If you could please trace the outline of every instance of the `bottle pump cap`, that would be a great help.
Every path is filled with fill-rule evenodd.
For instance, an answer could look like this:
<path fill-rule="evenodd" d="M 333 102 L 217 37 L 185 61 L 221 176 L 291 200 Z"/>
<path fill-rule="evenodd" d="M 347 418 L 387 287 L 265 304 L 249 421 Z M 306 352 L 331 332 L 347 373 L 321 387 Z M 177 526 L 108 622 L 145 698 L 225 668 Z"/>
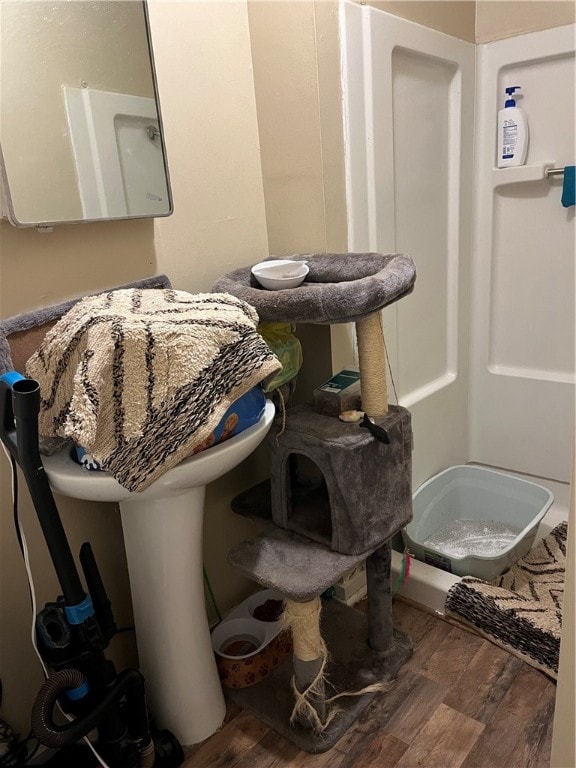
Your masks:
<path fill-rule="evenodd" d="M 505 108 L 512 107 L 516 107 L 516 102 L 513 97 L 516 90 L 520 90 L 521 86 L 515 86 L 513 87 L 509 87 L 505 89 L 510 98 L 505 101 Z"/>

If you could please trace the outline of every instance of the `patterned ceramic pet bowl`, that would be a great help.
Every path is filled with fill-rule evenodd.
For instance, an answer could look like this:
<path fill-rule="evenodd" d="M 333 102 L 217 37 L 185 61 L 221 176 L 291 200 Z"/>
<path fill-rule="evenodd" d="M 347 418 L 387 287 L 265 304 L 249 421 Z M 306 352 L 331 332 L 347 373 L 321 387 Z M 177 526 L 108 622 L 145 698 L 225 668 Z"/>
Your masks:
<path fill-rule="evenodd" d="M 269 675 L 293 649 L 289 632 L 283 630 L 280 618 L 283 606 L 281 594 L 273 590 L 262 590 L 249 597 L 233 610 L 212 632 L 212 642 L 222 686 L 232 688 L 243 688 L 256 684 Z"/>

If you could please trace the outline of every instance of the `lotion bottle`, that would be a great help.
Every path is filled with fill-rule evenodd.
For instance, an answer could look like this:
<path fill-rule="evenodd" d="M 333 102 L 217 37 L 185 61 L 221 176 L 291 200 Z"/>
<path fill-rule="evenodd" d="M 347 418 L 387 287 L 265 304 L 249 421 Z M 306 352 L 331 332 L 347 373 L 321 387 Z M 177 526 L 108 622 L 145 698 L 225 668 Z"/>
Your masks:
<path fill-rule="evenodd" d="M 519 86 L 505 88 L 508 97 L 505 102 L 505 107 L 498 112 L 498 168 L 523 165 L 526 160 L 529 134 L 528 125 L 524 111 L 517 106 L 513 93 L 521 88 Z"/>

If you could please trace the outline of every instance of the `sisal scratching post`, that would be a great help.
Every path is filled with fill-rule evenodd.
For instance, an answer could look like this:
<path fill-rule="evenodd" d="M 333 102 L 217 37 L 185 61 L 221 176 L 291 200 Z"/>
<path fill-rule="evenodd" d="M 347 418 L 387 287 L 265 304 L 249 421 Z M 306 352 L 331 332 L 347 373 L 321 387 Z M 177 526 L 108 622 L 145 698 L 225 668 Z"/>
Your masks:
<path fill-rule="evenodd" d="M 379 311 L 356 323 L 356 328 L 360 368 L 362 408 L 372 418 L 384 417 L 388 412 L 388 405 L 386 371 L 386 350 L 381 315 Z M 392 601 L 390 578 L 391 556 L 391 541 L 387 540 L 381 547 L 368 557 L 366 562 L 369 644 L 374 651 L 385 654 L 392 650 L 393 642 Z"/>
<path fill-rule="evenodd" d="M 373 683 L 357 691 L 343 692 L 329 698 L 325 696 L 325 670 L 328 660 L 328 652 L 320 631 L 321 598 L 316 596 L 313 600 L 305 602 L 286 601 L 283 617 L 285 623 L 291 630 L 293 645 L 293 664 L 294 674 L 291 681 L 295 702 L 290 719 L 290 725 L 298 724 L 320 736 L 324 734 L 334 719 L 341 711 L 339 707 L 329 707 L 334 701 L 345 697 L 361 697 L 367 694 L 387 690 L 387 685 L 380 682 Z"/>
<path fill-rule="evenodd" d="M 359 357 L 362 408 L 366 414 L 374 419 L 388 414 L 388 402 L 386 372 L 386 350 L 381 317 L 381 313 L 377 311 L 365 318 L 355 322 Z"/>
<path fill-rule="evenodd" d="M 284 621 L 291 631 L 293 644 L 293 663 L 294 673 L 292 685 L 296 701 L 290 720 L 292 724 L 296 722 L 317 732 L 321 732 L 327 727 L 324 674 L 327 657 L 327 650 L 320 631 L 320 617 L 321 599 L 317 597 L 310 601 L 304 602 L 286 601 L 284 613 Z"/>

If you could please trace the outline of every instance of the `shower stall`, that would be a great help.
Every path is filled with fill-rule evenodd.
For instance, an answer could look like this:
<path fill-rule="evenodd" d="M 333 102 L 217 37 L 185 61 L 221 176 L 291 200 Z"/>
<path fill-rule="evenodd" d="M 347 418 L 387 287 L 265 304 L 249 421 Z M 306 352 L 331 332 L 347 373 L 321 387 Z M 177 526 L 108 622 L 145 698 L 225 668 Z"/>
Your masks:
<path fill-rule="evenodd" d="M 478 46 L 364 5 L 343 4 L 341 18 L 349 251 L 407 252 L 417 264 L 415 293 L 383 313 L 391 372 L 390 389 L 412 414 L 414 435 L 413 488 L 450 465 L 476 463 L 534 479 L 554 492 L 555 503 L 540 525 L 540 536 L 567 517 L 574 428 L 575 378 L 575 209 L 561 207 L 562 168 L 575 163 L 575 25 L 535 32 Z M 504 105 L 505 87 L 520 85 L 531 135 L 525 166 L 497 169 L 497 113 Z M 403 594 L 442 612 L 446 590 L 458 577 L 416 562 Z M 392 567 L 400 569 L 401 553 L 397 553 Z"/>

